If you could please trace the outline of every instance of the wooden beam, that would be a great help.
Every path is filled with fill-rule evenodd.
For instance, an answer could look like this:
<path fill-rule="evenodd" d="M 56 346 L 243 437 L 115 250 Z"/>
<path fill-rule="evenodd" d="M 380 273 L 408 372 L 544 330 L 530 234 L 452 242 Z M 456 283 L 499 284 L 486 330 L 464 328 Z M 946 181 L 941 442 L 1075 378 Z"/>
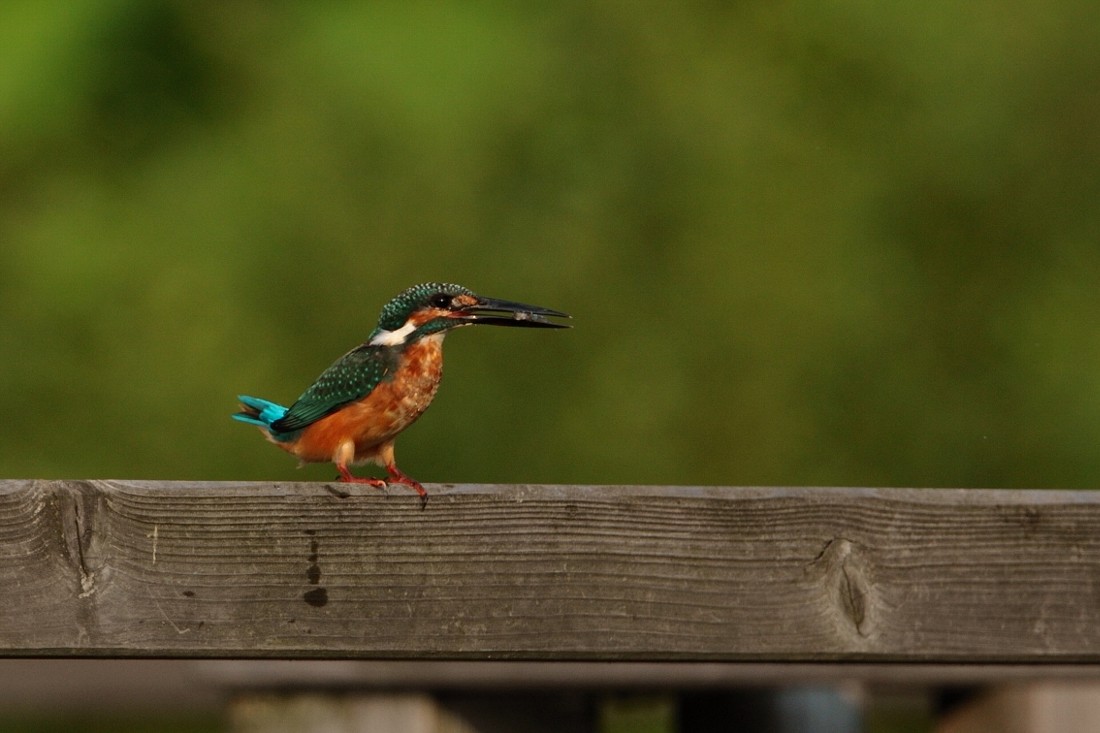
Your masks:
<path fill-rule="evenodd" d="M 725 690 L 751 688 L 820 687 L 858 681 L 871 691 L 886 691 L 1012 684 L 1022 686 L 1038 682 L 1072 685 L 1100 684 L 1100 664 L 1042 664 L 889 662 L 629 662 L 430 661 L 219 659 L 182 662 L 158 661 L 164 665 L 187 664 L 195 678 L 216 689 L 241 691 L 311 689 L 338 691 L 403 691 L 428 690 L 460 693 L 505 691 L 512 693 L 540 690 L 651 692 Z M 13 696 L 2 685 L 30 660 L 0 660 L 0 704 Z M 149 660 L 82 660 L 87 665 L 153 663 Z M 39 663 L 62 664 L 58 659 L 39 660 Z M 6 677 L 4 663 L 12 670 Z M 130 686 L 142 688 L 136 680 Z"/>
<path fill-rule="evenodd" d="M 531 486 L 428 486 L 433 501 L 421 512 L 417 498 L 396 487 L 386 495 L 364 486 L 341 498 L 325 484 L 0 480 L 0 656 L 126 656 L 296 658 L 699 661 L 1075 664 L 1100 662 L 1100 493 L 1059 491 Z"/>

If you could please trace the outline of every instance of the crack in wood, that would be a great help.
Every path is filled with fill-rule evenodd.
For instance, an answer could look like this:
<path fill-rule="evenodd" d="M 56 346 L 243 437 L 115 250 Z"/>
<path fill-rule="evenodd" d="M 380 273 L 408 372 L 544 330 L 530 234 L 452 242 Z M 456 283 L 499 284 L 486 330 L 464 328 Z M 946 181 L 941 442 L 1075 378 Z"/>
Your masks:
<path fill-rule="evenodd" d="M 96 575 L 88 558 L 86 544 L 92 541 L 92 514 L 94 509 L 85 506 L 87 501 L 78 488 L 73 491 L 64 491 L 59 498 L 62 537 L 70 558 L 76 568 L 81 591 L 77 597 L 82 599 L 90 596 L 96 592 Z"/>
<path fill-rule="evenodd" d="M 152 539 L 152 565 L 156 565 L 157 561 L 157 552 L 159 529 L 159 525 L 154 523 L 153 531 L 146 536 Z"/>
<path fill-rule="evenodd" d="M 847 615 L 853 623 L 858 634 L 862 636 L 868 636 L 863 627 L 866 612 L 865 593 L 861 586 L 860 579 L 849 570 L 846 564 L 842 568 L 843 583 L 841 585 L 841 593 L 842 604 Z"/>

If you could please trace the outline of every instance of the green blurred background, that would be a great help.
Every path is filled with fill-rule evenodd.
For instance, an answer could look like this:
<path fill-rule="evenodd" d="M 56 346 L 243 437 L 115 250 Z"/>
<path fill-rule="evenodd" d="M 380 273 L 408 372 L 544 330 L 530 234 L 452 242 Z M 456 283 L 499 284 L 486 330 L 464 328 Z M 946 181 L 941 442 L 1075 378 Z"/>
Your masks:
<path fill-rule="evenodd" d="M 576 316 L 569 333 L 467 328 L 448 338 L 447 376 L 433 409 L 397 444 L 401 468 L 424 482 L 528 482 L 1093 487 L 1100 481 L 1100 8 L 1094 0 L 905 3 L 825 2 L 304 3 L 11 0 L 0 9 L 0 477 L 329 480 L 331 466 L 302 468 L 229 417 L 240 391 L 289 403 L 333 359 L 367 337 L 385 300 L 412 283 L 443 278 L 489 295 L 557 307 Z"/>

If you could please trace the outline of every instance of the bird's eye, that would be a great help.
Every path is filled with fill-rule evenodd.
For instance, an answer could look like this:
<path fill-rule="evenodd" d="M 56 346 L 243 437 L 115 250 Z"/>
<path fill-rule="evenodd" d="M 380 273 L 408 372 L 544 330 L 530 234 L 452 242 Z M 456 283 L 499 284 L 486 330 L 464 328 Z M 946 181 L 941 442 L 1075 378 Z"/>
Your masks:
<path fill-rule="evenodd" d="M 445 293 L 438 293 L 430 297 L 431 305 L 438 308 L 447 308 L 451 306 L 452 298 Z"/>

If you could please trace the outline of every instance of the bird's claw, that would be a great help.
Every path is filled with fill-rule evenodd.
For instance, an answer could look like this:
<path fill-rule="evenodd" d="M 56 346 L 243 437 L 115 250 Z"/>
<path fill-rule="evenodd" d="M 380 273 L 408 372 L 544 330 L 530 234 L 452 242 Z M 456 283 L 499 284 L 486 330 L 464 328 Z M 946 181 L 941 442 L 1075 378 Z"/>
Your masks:
<path fill-rule="evenodd" d="M 416 491 L 420 497 L 420 509 L 425 510 L 430 496 L 420 483 L 405 475 L 395 467 L 390 470 L 390 480 L 355 476 L 345 469 L 341 469 L 341 473 L 336 479 L 341 483 L 354 483 L 367 484 L 379 489 L 386 495 L 386 491 L 391 483 L 397 483 L 407 485 Z M 336 486 L 329 484 L 325 487 L 337 497 L 346 499 L 351 493 Z"/>

